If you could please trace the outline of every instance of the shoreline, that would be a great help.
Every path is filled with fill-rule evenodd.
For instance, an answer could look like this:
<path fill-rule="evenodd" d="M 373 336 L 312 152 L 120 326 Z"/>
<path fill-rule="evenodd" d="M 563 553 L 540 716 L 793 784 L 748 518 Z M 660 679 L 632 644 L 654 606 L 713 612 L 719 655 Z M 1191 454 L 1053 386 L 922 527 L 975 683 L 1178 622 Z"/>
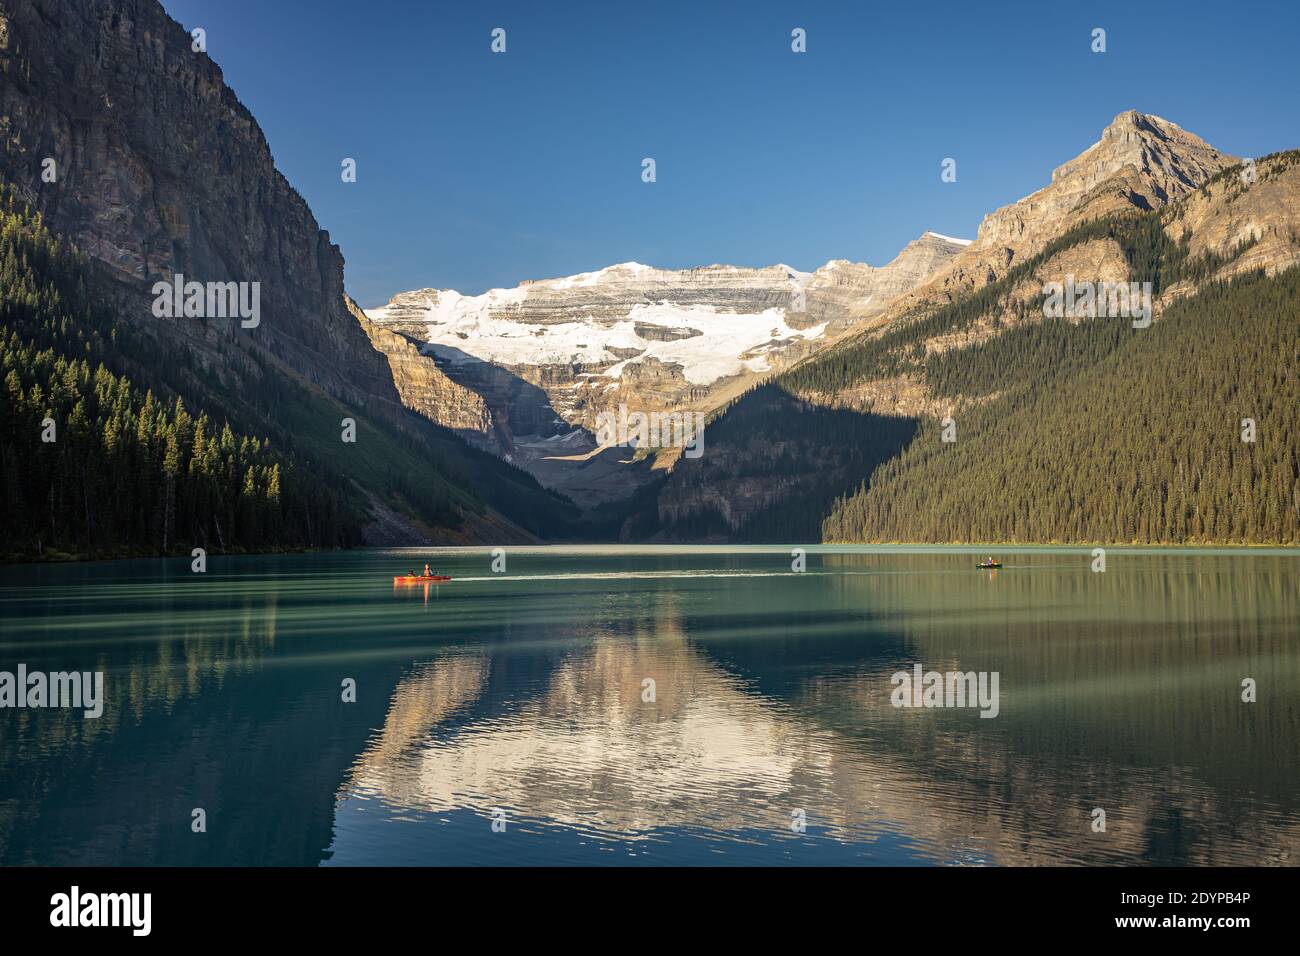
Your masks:
<path fill-rule="evenodd" d="M 369 545 L 350 548 L 302 548 L 209 553 L 208 558 L 236 558 L 384 552 L 422 554 L 490 551 L 501 546 L 513 553 L 538 553 L 556 550 L 608 549 L 612 552 L 625 554 L 704 553 L 764 553 L 787 554 L 795 548 L 818 554 L 1021 552 L 1088 554 L 1095 548 L 1129 554 L 1180 552 L 1270 555 L 1300 557 L 1300 544 L 1252 543 L 1188 543 L 1166 544 L 1044 542 L 1040 543 L 951 542 L 809 543 L 680 543 L 563 542 L 558 541 L 523 545 L 505 545 L 490 543 L 463 545 L 421 545 L 394 547 Z M 59 552 L 57 557 L 24 558 L 0 554 L 0 568 L 15 567 L 60 566 L 129 561 L 190 560 L 192 555 L 187 551 L 170 554 L 144 554 L 101 556 L 80 556 Z"/>

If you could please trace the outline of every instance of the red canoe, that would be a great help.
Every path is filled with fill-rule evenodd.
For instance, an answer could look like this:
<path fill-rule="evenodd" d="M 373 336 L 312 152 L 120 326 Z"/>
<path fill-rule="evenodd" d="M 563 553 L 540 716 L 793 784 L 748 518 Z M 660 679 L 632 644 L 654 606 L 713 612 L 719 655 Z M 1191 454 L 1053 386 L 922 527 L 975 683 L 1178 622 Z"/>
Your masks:
<path fill-rule="evenodd" d="M 437 583 L 446 582 L 453 579 L 449 576 L 442 575 L 420 576 L 404 575 L 406 576 L 395 576 L 393 580 L 394 585 L 405 584 Z"/>

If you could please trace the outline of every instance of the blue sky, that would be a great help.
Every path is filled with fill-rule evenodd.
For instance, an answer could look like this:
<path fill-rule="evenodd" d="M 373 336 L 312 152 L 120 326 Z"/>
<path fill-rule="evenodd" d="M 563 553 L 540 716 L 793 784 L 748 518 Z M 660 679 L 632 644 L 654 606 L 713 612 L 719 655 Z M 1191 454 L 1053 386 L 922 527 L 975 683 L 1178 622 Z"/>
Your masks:
<path fill-rule="evenodd" d="M 781 262 L 810 271 L 833 257 L 882 264 L 925 229 L 972 239 L 984 213 L 1044 186 L 1052 168 L 1089 146 L 1114 115 L 1130 107 L 1164 116 L 1230 153 L 1255 156 L 1300 145 L 1295 43 L 1300 34 L 1300 5 L 1293 2 L 1182 3 L 760 2 L 711 3 L 447 2 L 421 0 L 162 0 L 167 11 L 188 28 L 205 27 L 210 54 L 264 129 L 278 166 L 309 203 L 346 258 L 348 291 L 365 306 L 381 304 L 397 291 L 429 286 L 472 292 L 634 260 L 670 269 L 722 262 L 756 267 Z M 1092 28 L 1107 29 L 1107 53 L 1090 52 Z M 358 182 L 340 181 L 342 158 L 357 159 Z M 507 53 L 491 54 L 491 30 L 506 29 Z M 957 159 L 957 182 L 940 182 L 943 158 Z M 791 52 L 791 29 L 807 31 L 807 53 Z M 644 157 L 656 159 L 657 183 L 641 182 Z"/>

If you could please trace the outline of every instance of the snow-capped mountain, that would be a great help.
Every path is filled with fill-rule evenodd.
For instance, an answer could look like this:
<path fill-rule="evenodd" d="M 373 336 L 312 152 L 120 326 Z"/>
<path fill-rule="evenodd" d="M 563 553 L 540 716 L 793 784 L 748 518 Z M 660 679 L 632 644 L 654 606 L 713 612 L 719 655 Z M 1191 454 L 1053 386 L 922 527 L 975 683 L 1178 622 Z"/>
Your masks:
<path fill-rule="evenodd" d="M 730 376 L 769 371 L 771 357 L 793 344 L 813 341 L 826 335 L 827 322 L 809 325 L 795 306 L 812 275 L 781 266 L 755 270 L 718 266 L 674 273 L 631 262 L 571 277 L 525 283 L 513 289 L 494 289 L 477 296 L 465 296 L 453 290 L 422 290 L 396 296 L 386 307 L 366 310 L 371 319 L 382 324 L 422 325 L 427 353 L 450 365 L 485 362 L 504 367 L 581 366 L 604 378 L 618 380 L 627 366 L 654 360 L 678 368 L 686 384 L 705 387 Z"/>
<path fill-rule="evenodd" d="M 836 259 L 810 273 L 782 265 L 752 268 L 719 265 L 672 271 L 630 261 L 563 278 L 522 281 L 518 286 L 471 295 L 430 288 L 401 293 L 382 306 L 365 310 L 373 344 L 389 357 L 404 404 L 532 470 L 545 482 L 564 485 L 547 461 L 593 451 L 595 417 L 622 404 L 638 410 L 711 410 L 758 379 L 814 352 L 872 316 L 952 260 L 968 243 L 927 232 L 882 268 Z"/>

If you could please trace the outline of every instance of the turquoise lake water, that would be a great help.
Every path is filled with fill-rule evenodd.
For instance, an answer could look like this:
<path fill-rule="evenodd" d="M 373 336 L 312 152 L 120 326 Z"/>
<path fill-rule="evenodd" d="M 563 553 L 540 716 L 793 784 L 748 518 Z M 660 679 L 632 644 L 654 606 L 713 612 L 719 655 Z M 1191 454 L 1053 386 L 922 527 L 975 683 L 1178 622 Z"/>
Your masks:
<path fill-rule="evenodd" d="M 188 559 L 0 568 L 0 671 L 103 671 L 106 700 L 99 720 L 70 709 L 0 709 L 0 864 L 182 865 L 497 864 L 1297 864 L 1300 842 L 1300 551 L 1108 550 L 1106 572 L 1093 573 L 1088 549 L 808 548 L 806 572 L 792 572 L 790 547 L 508 548 L 505 573 L 492 573 L 489 549 L 434 549 L 211 559 L 207 574 L 191 574 Z M 989 720 L 972 707 L 894 708 L 892 674 L 926 670 L 997 674 L 998 716 Z M 429 561 L 456 580 L 438 587 L 393 587 L 392 576 Z M 1006 565 L 994 573 L 972 567 L 990 553 Z M 193 832 L 194 809 L 204 810 L 207 832 Z M 1256 702 L 1242 701 L 1244 680 L 1254 681 Z M 356 702 L 343 701 L 345 680 L 355 682 Z"/>

